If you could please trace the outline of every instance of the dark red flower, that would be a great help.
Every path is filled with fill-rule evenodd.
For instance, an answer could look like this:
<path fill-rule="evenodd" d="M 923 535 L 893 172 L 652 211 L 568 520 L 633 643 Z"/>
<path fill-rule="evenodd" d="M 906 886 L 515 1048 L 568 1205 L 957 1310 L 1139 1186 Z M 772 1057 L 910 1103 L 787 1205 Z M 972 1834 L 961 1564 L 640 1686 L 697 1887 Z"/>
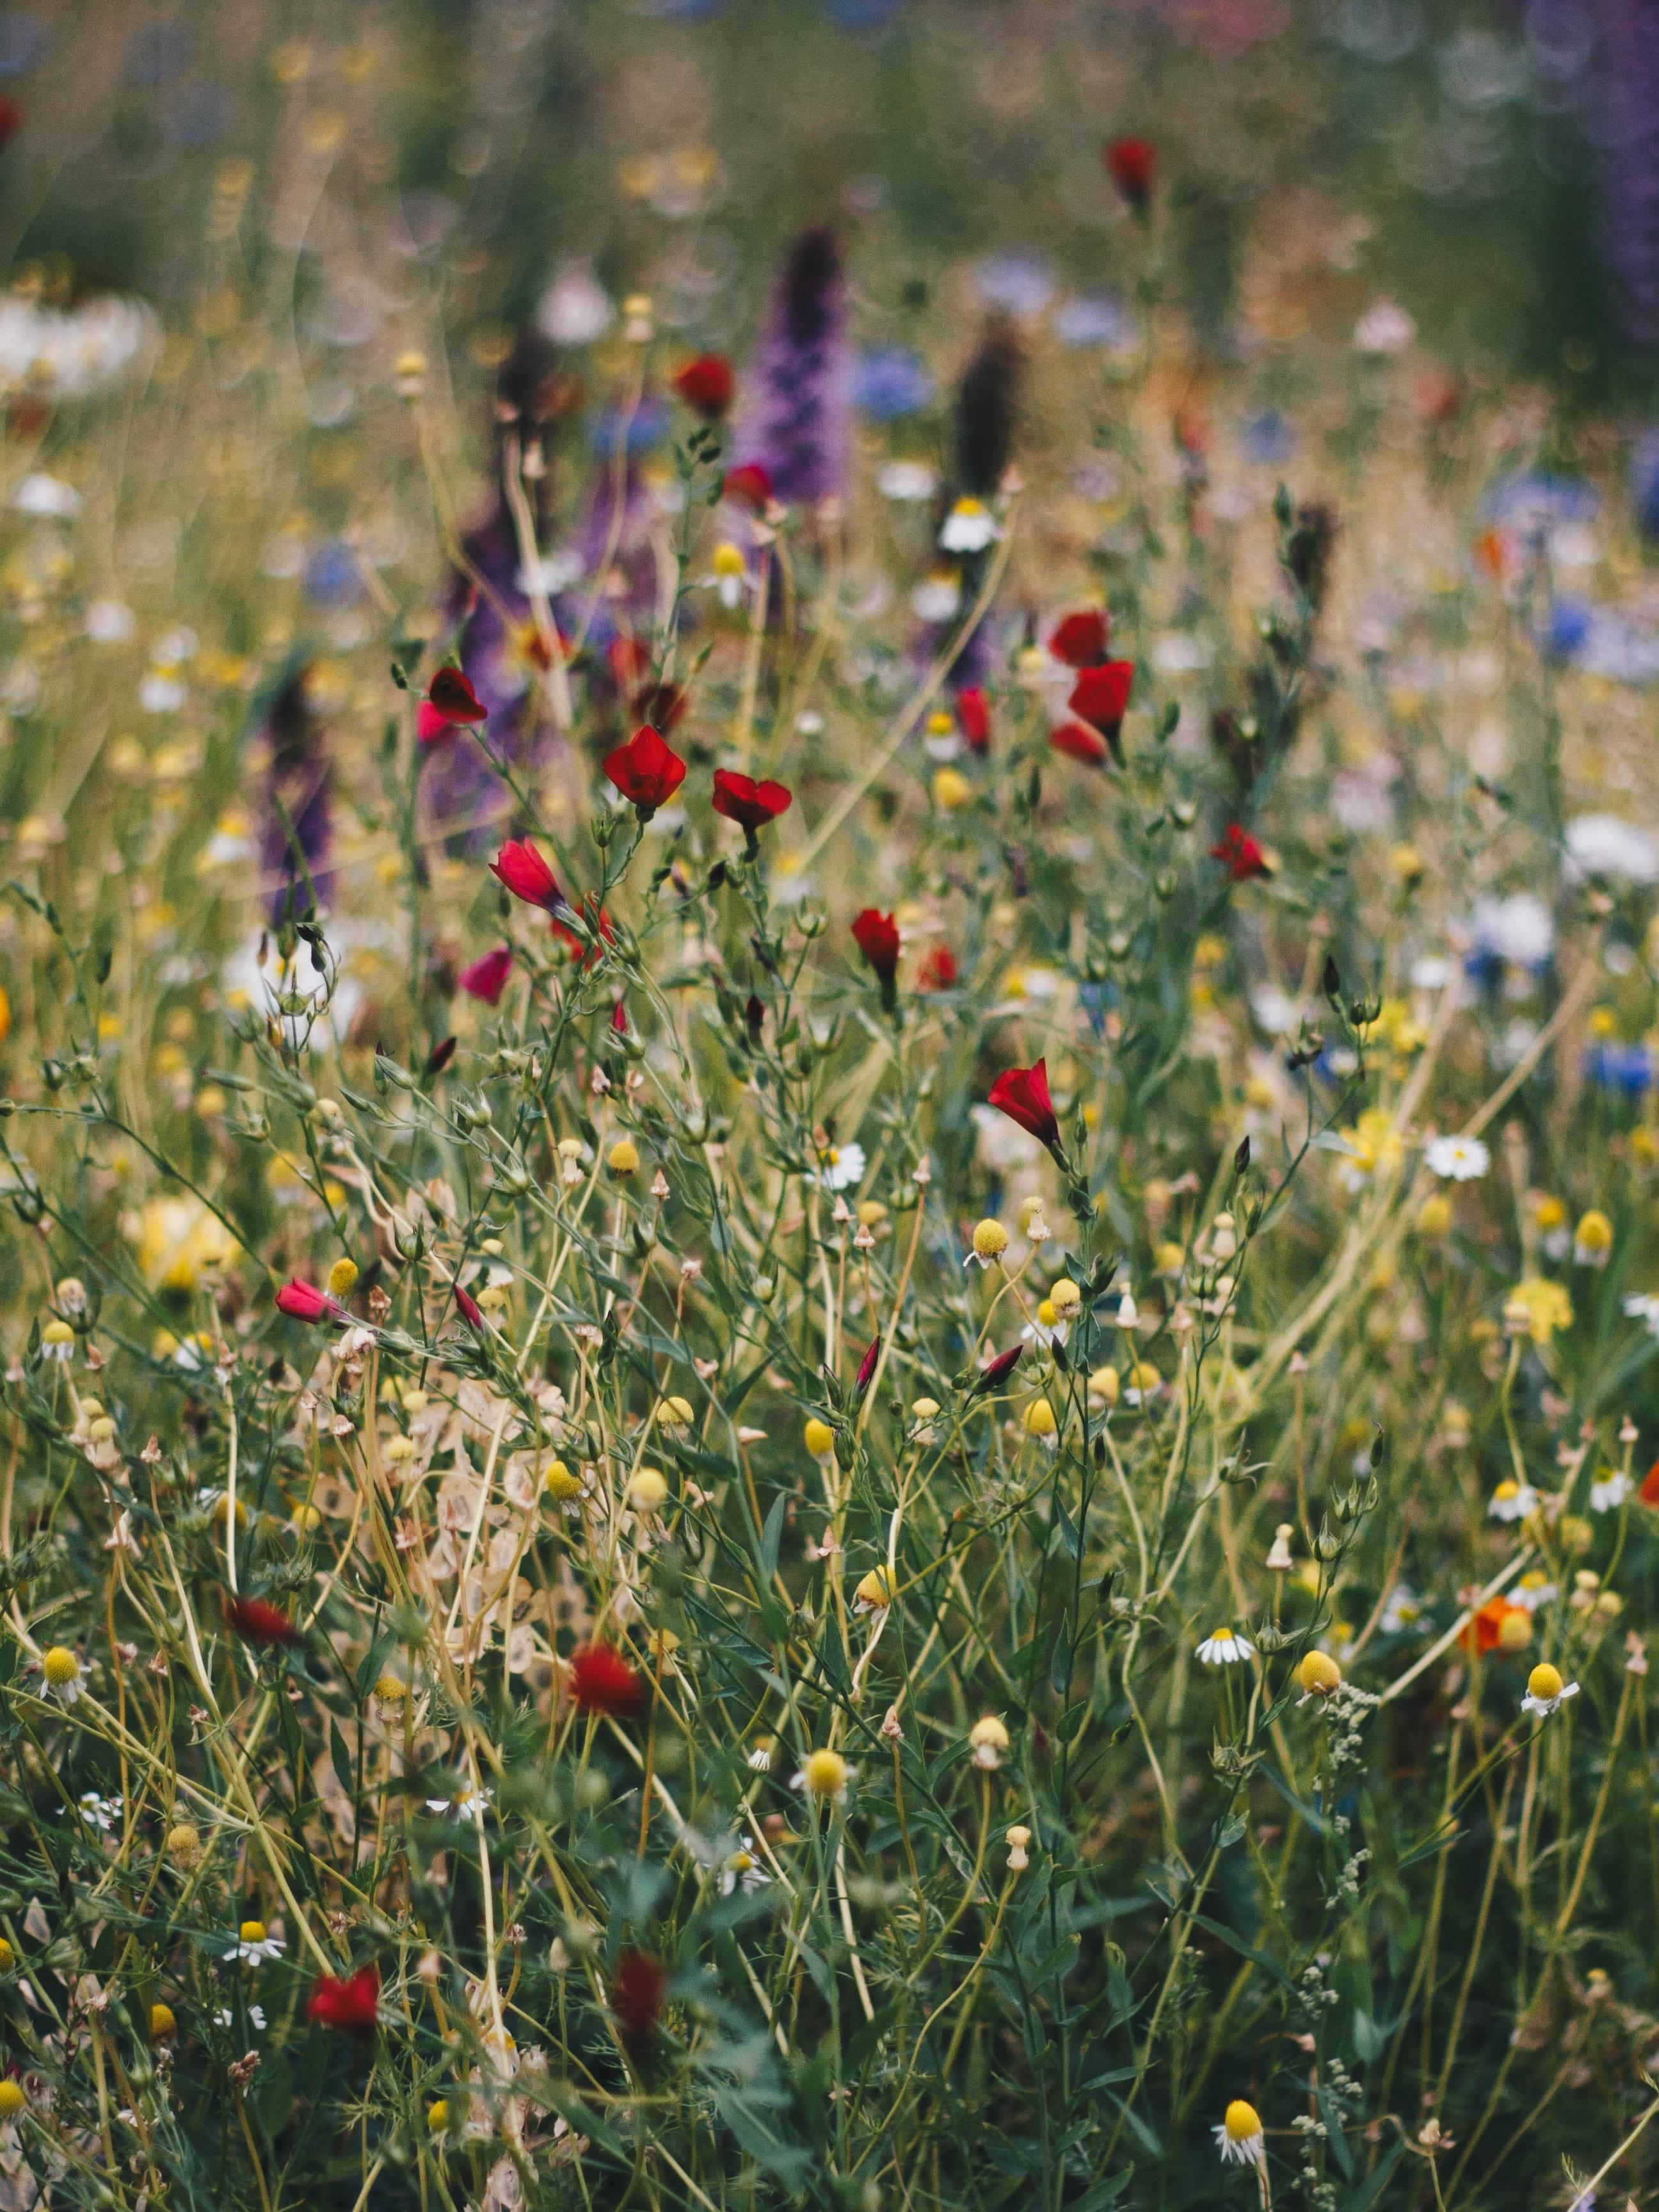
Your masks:
<path fill-rule="evenodd" d="M 257 1597 L 236 1596 L 227 1601 L 226 1615 L 229 1626 L 247 1643 L 264 1648 L 296 1645 L 302 1641 L 301 1633 L 287 1613 L 276 1605 Z"/>
<path fill-rule="evenodd" d="M 0 149 L 9 143 L 22 126 L 26 113 L 20 103 L 9 97 L 0 97 Z"/>
<path fill-rule="evenodd" d="M 645 722 L 665 731 L 674 728 L 684 717 L 689 705 L 689 695 L 684 687 L 671 682 L 656 682 L 640 686 L 632 695 L 631 704 L 634 711 Z"/>
<path fill-rule="evenodd" d="M 1656 1461 L 1643 1480 L 1637 1493 L 1640 1502 L 1652 1507 L 1659 1507 L 1659 1461 Z"/>
<path fill-rule="evenodd" d="M 1109 627 L 1107 615 L 1097 608 L 1074 612 L 1064 617 L 1049 637 L 1048 652 L 1057 660 L 1078 670 L 1097 666 L 1106 660 L 1109 649 Z"/>
<path fill-rule="evenodd" d="M 1228 823 L 1219 842 L 1211 848 L 1211 857 L 1223 863 L 1232 880 L 1241 883 L 1271 873 L 1265 853 L 1258 842 L 1237 822 Z"/>
<path fill-rule="evenodd" d="M 621 999 L 615 1003 L 611 1023 L 611 1032 L 620 1036 L 625 1036 L 628 1033 L 628 1024 L 625 1004 Z"/>
<path fill-rule="evenodd" d="M 684 779 L 688 765 L 664 740 L 657 730 L 647 724 L 639 728 L 627 744 L 613 750 L 604 763 L 605 773 L 624 798 L 635 805 L 643 821 L 668 803 Z"/>
<path fill-rule="evenodd" d="M 933 947 L 926 956 L 918 974 L 919 988 L 926 991 L 943 991 L 955 988 L 959 980 L 958 964 L 951 949 L 942 945 Z"/>
<path fill-rule="evenodd" d="M 757 781 L 741 774 L 718 769 L 714 775 L 713 811 L 738 823 L 750 837 L 760 829 L 777 820 L 793 804 L 793 793 L 786 787 L 774 781 Z"/>
<path fill-rule="evenodd" d="M 1029 1067 L 1013 1067 L 999 1075 L 990 1090 L 988 1103 L 1036 1138 L 1051 1152 L 1059 1152 L 1060 1140 L 1059 1126 L 1049 1093 L 1045 1056 Z"/>
<path fill-rule="evenodd" d="M 1020 1343 L 997 1355 L 984 1365 L 972 1386 L 974 1394 L 977 1394 L 994 1389 L 1011 1374 L 1021 1358 L 1024 1347 Z"/>
<path fill-rule="evenodd" d="M 722 485 L 722 495 L 748 507 L 757 514 L 763 514 L 773 502 L 773 484 L 769 472 L 759 464 L 751 462 L 739 465 L 726 472 Z"/>
<path fill-rule="evenodd" d="M 1127 204 L 1138 213 L 1144 212 L 1149 200 L 1156 171 L 1156 151 L 1150 141 L 1136 137 L 1125 137 L 1111 142 L 1104 149 L 1103 161 L 1112 180 Z"/>
<path fill-rule="evenodd" d="M 417 704 L 416 733 L 419 743 L 425 746 L 453 739 L 458 726 L 438 710 L 428 698 L 422 698 Z"/>
<path fill-rule="evenodd" d="M 725 356 L 703 353 L 684 364 L 672 380 L 674 390 L 689 407 L 711 422 L 721 420 L 729 410 L 735 392 L 735 378 L 732 364 Z"/>
<path fill-rule="evenodd" d="M 597 1642 L 582 1645 L 573 1653 L 569 1664 L 569 1686 L 573 1703 L 580 1711 L 619 1718 L 636 1717 L 647 1701 L 647 1683 L 614 1646 Z"/>
<path fill-rule="evenodd" d="M 883 915 L 874 908 L 866 908 L 855 916 L 851 925 L 851 933 L 867 965 L 884 981 L 890 981 L 896 973 L 900 952 L 900 934 L 893 915 Z"/>
<path fill-rule="evenodd" d="M 1134 666 L 1129 660 L 1110 660 L 1080 670 L 1067 702 L 1068 709 L 1109 735 L 1115 733 L 1126 711 L 1133 682 Z"/>
<path fill-rule="evenodd" d="M 630 1948 L 620 1953 L 611 1973 L 609 1992 L 611 2006 L 621 2040 L 632 2056 L 639 2057 L 647 2051 L 654 2039 L 667 1994 L 668 1973 L 661 1961 L 652 1954 Z"/>
<path fill-rule="evenodd" d="M 966 743 L 975 754 L 982 756 L 988 751 L 992 729 L 991 708 L 987 694 L 981 686 L 965 686 L 956 696 L 956 715 L 958 726 Z"/>
<path fill-rule="evenodd" d="M 344 1978 L 320 1975 L 307 1998 L 307 2011 L 310 2019 L 331 2029 L 359 2037 L 371 2036 L 377 2028 L 380 1977 L 377 1967 L 370 1962 Z"/>
<path fill-rule="evenodd" d="M 458 1046 L 458 1037 L 452 1034 L 439 1041 L 428 1055 L 424 1066 L 424 1071 L 428 1076 L 434 1076 L 447 1067 L 453 1057 Z"/>
<path fill-rule="evenodd" d="M 467 1323 L 476 1333 L 483 1334 L 485 1328 L 483 1313 L 476 1302 L 464 1288 L 457 1283 L 453 1291 L 455 1304 Z"/>
<path fill-rule="evenodd" d="M 514 840 L 503 843 L 490 870 L 512 895 L 527 903 L 538 906 L 550 913 L 557 913 L 567 906 L 555 877 L 538 850 L 526 841 Z"/>
<path fill-rule="evenodd" d="M 507 982 L 513 963 L 511 947 L 502 946 L 491 951 L 462 970 L 458 979 L 459 987 L 470 995 L 492 1006 L 498 1004 Z"/>
<path fill-rule="evenodd" d="M 867 1389 L 873 1376 L 880 1352 L 882 1340 L 878 1334 L 872 1341 L 862 1357 L 855 1378 L 855 1388 L 860 1395 Z"/>
<path fill-rule="evenodd" d="M 1070 718 L 1050 731 L 1050 747 L 1066 757 L 1092 766 L 1104 766 L 1111 757 L 1110 748 L 1106 739 L 1086 722 Z"/>
<path fill-rule="evenodd" d="M 291 1280 L 277 1291 L 275 1302 L 279 1310 L 292 1318 L 313 1323 L 338 1319 L 342 1310 L 337 1302 L 325 1292 L 296 1279 Z"/>
<path fill-rule="evenodd" d="M 479 724 L 486 720 L 487 711 L 477 697 L 470 681 L 459 668 L 447 665 L 434 672 L 427 695 L 428 702 L 446 722 L 453 724 Z"/>

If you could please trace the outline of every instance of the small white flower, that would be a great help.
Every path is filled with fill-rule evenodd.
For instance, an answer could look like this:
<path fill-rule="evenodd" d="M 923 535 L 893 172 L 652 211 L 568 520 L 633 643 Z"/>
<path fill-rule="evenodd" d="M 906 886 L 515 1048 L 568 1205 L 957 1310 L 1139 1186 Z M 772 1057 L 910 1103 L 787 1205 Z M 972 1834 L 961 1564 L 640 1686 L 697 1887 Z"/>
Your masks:
<path fill-rule="evenodd" d="M 46 519 L 69 519 L 79 512 L 82 503 L 81 494 L 72 486 L 42 471 L 25 477 L 14 493 L 11 504 L 16 511 L 33 517 Z"/>
<path fill-rule="evenodd" d="M 1419 1601 L 1407 1584 L 1398 1583 L 1390 1590 L 1378 1623 L 1381 1632 L 1393 1634 L 1416 1625 L 1421 1620 L 1421 1607 Z"/>
<path fill-rule="evenodd" d="M 88 1791 L 81 1796 L 77 1808 L 81 1819 L 88 1826 L 101 1832 L 108 1832 L 120 1815 L 123 1800 L 118 1796 L 107 1799 L 94 1792 Z"/>
<path fill-rule="evenodd" d="M 1659 1336 L 1659 1294 L 1632 1294 L 1626 1297 L 1623 1301 L 1623 1310 L 1627 1316 L 1642 1319 L 1650 1334 Z"/>
<path fill-rule="evenodd" d="M 938 472 L 926 463 L 896 460 L 884 465 L 877 477 L 877 488 L 883 497 L 898 502 L 921 502 L 932 498 L 938 487 Z"/>
<path fill-rule="evenodd" d="M 1522 1577 L 1512 1592 L 1513 1602 L 1529 1613 L 1534 1613 L 1553 1601 L 1559 1594 L 1558 1585 L 1543 1574 L 1534 1571 Z"/>
<path fill-rule="evenodd" d="M 1228 2106 L 1224 2120 L 1212 2130 L 1222 2162 L 1248 2165 L 1260 2162 L 1265 2155 L 1265 2139 L 1261 2120 L 1254 2107 L 1243 2100 L 1236 2100 Z"/>
<path fill-rule="evenodd" d="M 1522 1701 L 1522 1709 L 1546 1718 L 1553 1714 L 1565 1700 L 1578 1693 L 1579 1685 L 1576 1682 L 1563 1684 L 1559 1691 L 1548 1695 L 1537 1695 L 1529 1690 Z"/>
<path fill-rule="evenodd" d="M 1621 1471 L 1616 1471 L 1591 1484 L 1589 1492 L 1589 1501 L 1592 1510 L 1601 1513 L 1618 1509 L 1632 1493 L 1635 1486 L 1629 1475 Z"/>
<path fill-rule="evenodd" d="M 1510 1479 L 1498 1485 L 1489 1503 L 1488 1514 L 1507 1523 L 1524 1519 L 1537 1510 L 1539 1496 L 1529 1484 L 1518 1484 Z"/>
<path fill-rule="evenodd" d="M 1197 1656 L 1200 1662 L 1207 1666 L 1227 1665 L 1243 1662 L 1253 1656 L 1255 1647 L 1242 1635 L 1230 1626 L 1217 1631 L 1198 1646 Z"/>
<path fill-rule="evenodd" d="M 93 642 L 100 644 L 118 644 L 131 639 L 136 626 L 136 618 L 131 608 L 118 600 L 102 598 L 89 604 L 86 611 L 83 625 L 85 634 Z"/>
<path fill-rule="evenodd" d="M 462 1790 L 451 1797 L 429 1797 L 426 1802 L 427 1808 L 435 1814 L 447 1814 L 464 1820 L 473 1820 L 480 1817 L 493 1795 L 493 1791 L 487 1788 L 480 1790 Z"/>
<path fill-rule="evenodd" d="M 744 1894 L 750 1894 L 772 1879 L 760 1864 L 752 1838 L 744 1834 L 739 1838 L 738 1846 L 726 1860 L 721 1869 L 720 1887 L 722 1895 L 729 1896 L 740 1887 Z"/>
<path fill-rule="evenodd" d="M 939 542 L 942 550 L 954 555 L 982 551 L 1000 535 L 995 518 L 983 502 L 971 498 L 959 501 L 951 510 L 941 529 Z"/>
<path fill-rule="evenodd" d="M 757 1741 L 748 1753 L 746 1763 L 750 1770 L 761 1773 L 769 1772 L 773 1763 L 774 1749 L 771 1740 L 768 1738 Z"/>
<path fill-rule="evenodd" d="M 258 2030 L 264 2030 L 268 2024 L 262 2006 L 252 2004 L 247 2008 L 248 2019 L 252 2026 Z M 227 2029 L 234 2024 L 234 2014 L 231 2008 L 227 2007 L 216 2009 L 214 2015 L 215 2024 Z"/>
<path fill-rule="evenodd" d="M 1492 1161 L 1488 1148 L 1477 1139 L 1459 1135 L 1436 1137 L 1425 1148 L 1424 1159 L 1431 1172 L 1438 1177 L 1461 1182 L 1479 1179 L 1486 1175 Z"/>
<path fill-rule="evenodd" d="M 1412 316 L 1391 300 L 1380 298 L 1374 301 L 1359 319 L 1352 337 L 1356 350 L 1372 356 L 1382 357 L 1401 354 L 1413 343 L 1418 329 Z"/>
<path fill-rule="evenodd" d="M 948 622 L 958 612 L 962 599 L 961 585 L 955 574 L 947 573 L 930 576 L 916 587 L 911 596 L 911 608 L 919 621 L 929 623 Z"/>
<path fill-rule="evenodd" d="M 243 1923 L 237 1942 L 223 1954 L 227 1962 L 256 1964 L 281 1958 L 284 1948 L 283 1940 L 269 1936 L 262 1922 L 247 1922 Z"/>
<path fill-rule="evenodd" d="M 832 1191 L 838 1191 L 854 1187 L 861 1182 L 866 1170 L 866 1154 L 861 1146 L 855 1141 L 836 1146 L 829 1146 L 820 1156 L 820 1164 L 816 1179 L 820 1188 Z"/>
<path fill-rule="evenodd" d="M 552 285 L 543 295 L 537 310 L 536 323 L 543 334 L 557 344 L 575 345 L 589 343 L 602 335 L 614 319 L 615 311 L 610 298 L 585 261 L 574 260 L 563 263 Z"/>
<path fill-rule="evenodd" d="M 157 669 L 149 672 L 140 683 L 138 693 L 139 704 L 147 713 L 161 714 L 174 712 L 184 705 L 188 696 L 187 688 L 171 670 Z"/>
<path fill-rule="evenodd" d="M 1659 847 L 1648 833 L 1613 815 L 1593 814 L 1577 817 L 1566 825 L 1565 842 L 1571 870 L 1577 876 L 1596 875 L 1639 884 L 1650 884 L 1659 880 Z"/>

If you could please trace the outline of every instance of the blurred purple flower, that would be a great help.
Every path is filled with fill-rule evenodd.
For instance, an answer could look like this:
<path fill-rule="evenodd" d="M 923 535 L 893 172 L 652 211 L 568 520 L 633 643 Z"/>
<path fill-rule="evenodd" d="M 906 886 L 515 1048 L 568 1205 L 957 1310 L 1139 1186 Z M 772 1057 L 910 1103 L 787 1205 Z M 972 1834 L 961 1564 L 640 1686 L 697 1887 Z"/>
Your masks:
<path fill-rule="evenodd" d="M 1240 429 L 1240 446 L 1247 459 L 1258 464 L 1278 465 L 1287 461 L 1295 452 L 1298 440 L 1295 428 L 1279 410 L 1270 409 L 1244 418 Z"/>
<path fill-rule="evenodd" d="M 31 73 L 45 58 L 47 44 L 47 28 L 40 16 L 22 9 L 9 9 L 0 14 L 0 76 L 19 76 Z"/>
<path fill-rule="evenodd" d="M 1051 267 L 1042 258 L 1030 252 L 1011 251 L 992 255 L 975 266 L 973 283 L 978 297 L 985 305 L 1019 316 L 1032 317 L 1041 313 L 1053 297 L 1055 283 Z"/>
<path fill-rule="evenodd" d="M 328 863 L 331 843 L 331 771 L 325 732 L 308 696 L 308 668 L 303 664 L 291 671 L 270 702 L 262 728 L 270 751 L 261 836 L 261 874 L 272 886 L 268 913 L 274 926 L 288 916 L 302 917 L 313 904 L 325 905 L 332 879 Z"/>
<path fill-rule="evenodd" d="M 935 390 L 934 380 L 917 354 L 911 349 L 894 346 L 866 350 L 859 356 L 854 375 L 853 398 L 857 410 L 875 421 L 888 422 L 920 410 L 931 404 Z"/>
<path fill-rule="evenodd" d="M 1639 526 L 1645 536 L 1659 541 L 1659 425 L 1644 432 L 1638 440 L 1632 452 L 1630 468 L 1631 495 Z"/>
<path fill-rule="evenodd" d="M 1064 344 L 1074 348 L 1103 347 L 1117 352 L 1133 349 L 1139 336 L 1133 316 L 1116 293 L 1101 293 L 1069 297 L 1055 310 L 1053 319 L 1054 331 Z"/>
<path fill-rule="evenodd" d="M 785 504 L 811 503 L 844 494 L 849 457 L 852 364 L 846 331 L 846 296 L 838 246 L 831 231 L 823 228 L 803 233 L 789 251 L 769 321 L 744 383 L 744 404 L 734 437 L 733 465 L 757 465 L 766 471 L 775 496 Z"/>
<path fill-rule="evenodd" d="M 1636 344 L 1659 345 L 1659 0 L 1601 0 L 1606 72 L 1603 106 L 1603 252 L 1619 296 L 1620 319 L 1626 336 Z"/>

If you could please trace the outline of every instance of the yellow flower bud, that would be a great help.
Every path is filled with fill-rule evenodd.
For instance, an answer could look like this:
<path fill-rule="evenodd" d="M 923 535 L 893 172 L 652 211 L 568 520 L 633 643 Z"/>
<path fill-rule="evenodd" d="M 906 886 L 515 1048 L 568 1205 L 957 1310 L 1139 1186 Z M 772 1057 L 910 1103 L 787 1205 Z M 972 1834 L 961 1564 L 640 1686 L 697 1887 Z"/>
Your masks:
<path fill-rule="evenodd" d="M 826 1460 L 833 1453 L 835 1442 L 834 1432 L 827 1424 L 816 1418 L 809 1418 L 805 1425 L 804 1440 L 808 1454 L 817 1460 Z"/>
<path fill-rule="evenodd" d="M 1312 1650 L 1305 1654 L 1297 1670 L 1298 1679 L 1304 1693 L 1320 1697 L 1328 1696 L 1338 1687 L 1342 1680 L 1341 1670 L 1336 1661 L 1322 1650 Z"/>
<path fill-rule="evenodd" d="M 642 1467 L 634 1476 L 629 1486 L 629 1500 L 640 1512 L 652 1513 L 660 1510 L 669 1496 L 669 1486 L 663 1474 L 654 1468 Z"/>
<path fill-rule="evenodd" d="M 606 1164 L 611 1176 L 619 1180 L 625 1180 L 637 1171 L 640 1163 L 637 1147 L 631 1139 L 625 1138 L 617 1140 L 608 1152 Z"/>
<path fill-rule="evenodd" d="M 326 1287 L 330 1295 L 338 1300 L 350 1296 L 359 1279 L 359 1271 L 356 1262 L 349 1257 L 342 1257 L 335 1261 L 329 1271 Z"/>
<path fill-rule="evenodd" d="M 1045 1441 L 1054 1438 L 1057 1434 L 1058 1425 L 1053 1407 L 1046 1397 L 1035 1399 L 1027 1407 L 1022 1421 L 1026 1435 Z"/>
<path fill-rule="evenodd" d="M 972 1247 L 975 1256 L 984 1264 L 999 1258 L 1006 1250 L 1009 1242 L 1008 1233 L 999 1220 L 988 1217 L 978 1222 L 973 1232 Z"/>
<path fill-rule="evenodd" d="M 149 2031 L 152 2041 L 163 2041 L 172 2039 L 177 2033 L 177 2020 L 173 2009 L 166 2003 L 158 2002 L 151 2005 Z"/>
<path fill-rule="evenodd" d="M 804 1762 L 801 1778 L 807 1793 L 819 1798 L 833 1798 L 840 1796 L 846 1787 L 849 1772 L 847 1760 L 832 1748 L 819 1748 L 810 1753 Z"/>

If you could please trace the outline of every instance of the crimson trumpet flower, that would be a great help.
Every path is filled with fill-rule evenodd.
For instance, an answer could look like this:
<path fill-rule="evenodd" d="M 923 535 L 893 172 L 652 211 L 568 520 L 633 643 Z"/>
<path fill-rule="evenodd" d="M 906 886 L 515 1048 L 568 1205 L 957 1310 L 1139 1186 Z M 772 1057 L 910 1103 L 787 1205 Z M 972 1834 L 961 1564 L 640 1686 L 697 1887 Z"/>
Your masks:
<path fill-rule="evenodd" d="M 1128 206 L 1138 215 L 1146 214 L 1155 176 L 1157 160 L 1155 147 L 1148 141 L 1138 137 L 1124 137 L 1113 141 L 1104 149 L 1103 158 L 1109 177 Z"/>
<path fill-rule="evenodd" d="M 988 1094 L 988 1103 L 1024 1129 L 1058 1158 L 1060 1152 L 1060 1127 L 1051 1099 L 1044 1056 L 1030 1066 L 1009 1068 L 997 1078 Z"/>
<path fill-rule="evenodd" d="M 1211 848 L 1211 857 L 1224 864 L 1231 880 L 1243 883 L 1272 872 L 1263 848 L 1238 822 L 1229 823 L 1218 843 Z"/>
<path fill-rule="evenodd" d="M 646 1679 L 611 1645 L 596 1641 L 584 1645 L 574 1651 L 569 1664 L 569 1686 L 573 1704 L 583 1712 L 618 1718 L 637 1717 L 647 1698 Z"/>
<path fill-rule="evenodd" d="M 422 746 L 429 746 L 453 738 L 458 726 L 432 704 L 429 699 L 423 698 L 418 702 L 416 713 L 416 738 Z"/>
<path fill-rule="evenodd" d="M 447 724 L 480 724 L 487 719 L 487 710 L 480 702 L 469 679 L 459 667 L 447 665 L 434 672 L 428 689 L 427 703 Z"/>
<path fill-rule="evenodd" d="M 1054 659 L 1079 671 L 1104 664 L 1108 656 L 1109 623 L 1104 611 L 1096 609 L 1076 611 L 1064 617 L 1049 637 L 1048 652 Z"/>
<path fill-rule="evenodd" d="M 490 866 L 491 872 L 512 895 L 526 903 L 538 906 L 554 915 L 567 905 L 554 875 L 537 849 L 526 840 L 505 842 Z"/>
<path fill-rule="evenodd" d="M 620 2039 L 631 2055 L 638 2058 L 647 2051 L 654 2038 L 666 1997 L 669 1975 L 662 1962 L 653 1954 L 630 1948 L 619 1954 L 610 1981 L 609 1998 Z"/>
<path fill-rule="evenodd" d="M 882 1340 L 878 1333 L 864 1353 L 855 1376 L 855 1388 L 860 1397 L 867 1390 L 874 1374 L 881 1349 Z"/>
<path fill-rule="evenodd" d="M 963 737 L 971 750 L 981 757 L 988 752 L 992 729 L 991 710 L 988 696 L 981 686 L 966 686 L 956 695 L 956 717 Z"/>
<path fill-rule="evenodd" d="M 315 1286 L 295 1279 L 283 1286 L 276 1293 L 275 1302 L 279 1310 L 289 1316 L 307 1322 L 314 1323 L 336 1321 L 343 1317 L 343 1310 L 337 1300 Z"/>
<path fill-rule="evenodd" d="M 1115 758 L 1122 763 L 1119 732 L 1133 686 L 1135 666 L 1129 660 L 1110 660 L 1080 671 L 1066 702 L 1070 712 L 1102 731 Z"/>
<path fill-rule="evenodd" d="M 635 805 L 641 823 L 648 821 L 657 810 L 666 805 L 678 789 L 687 773 L 687 764 L 665 741 L 657 730 L 647 723 L 626 744 L 612 751 L 603 763 L 605 775 L 623 796 Z"/>
<path fill-rule="evenodd" d="M 320 1975 L 307 1998 L 307 2010 L 309 2019 L 334 2031 L 364 2038 L 372 2035 L 377 2028 L 380 1979 L 378 1968 L 371 1962 L 343 1978 Z"/>
<path fill-rule="evenodd" d="M 688 406 L 711 423 L 721 420 L 730 409 L 735 392 L 735 376 L 730 359 L 717 354 L 702 354 L 686 362 L 672 378 L 672 387 Z"/>
<path fill-rule="evenodd" d="M 757 781 L 737 772 L 717 769 L 714 775 L 713 811 L 742 826 L 751 849 L 757 831 L 778 819 L 793 804 L 793 793 L 781 783 L 767 780 Z"/>
<path fill-rule="evenodd" d="M 1659 1507 L 1659 1462 L 1656 1462 L 1644 1478 L 1637 1492 L 1639 1501 L 1650 1507 Z"/>
<path fill-rule="evenodd" d="M 301 1632 L 282 1607 L 258 1597 L 235 1596 L 227 1600 L 226 1616 L 229 1626 L 246 1642 L 262 1648 L 292 1646 L 302 1642 Z"/>
<path fill-rule="evenodd" d="M 492 1006 L 498 1004 L 506 987 L 513 964 L 513 954 L 510 947 L 501 946 L 484 955 L 462 970 L 458 979 L 459 988 L 470 995 Z"/>
<path fill-rule="evenodd" d="M 1049 733 L 1052 750 L 1089 766 L 1104 767 L 1112 756 L 1107 740 L 1089 724 L 1073 718 L 1054 726 Z"/>

